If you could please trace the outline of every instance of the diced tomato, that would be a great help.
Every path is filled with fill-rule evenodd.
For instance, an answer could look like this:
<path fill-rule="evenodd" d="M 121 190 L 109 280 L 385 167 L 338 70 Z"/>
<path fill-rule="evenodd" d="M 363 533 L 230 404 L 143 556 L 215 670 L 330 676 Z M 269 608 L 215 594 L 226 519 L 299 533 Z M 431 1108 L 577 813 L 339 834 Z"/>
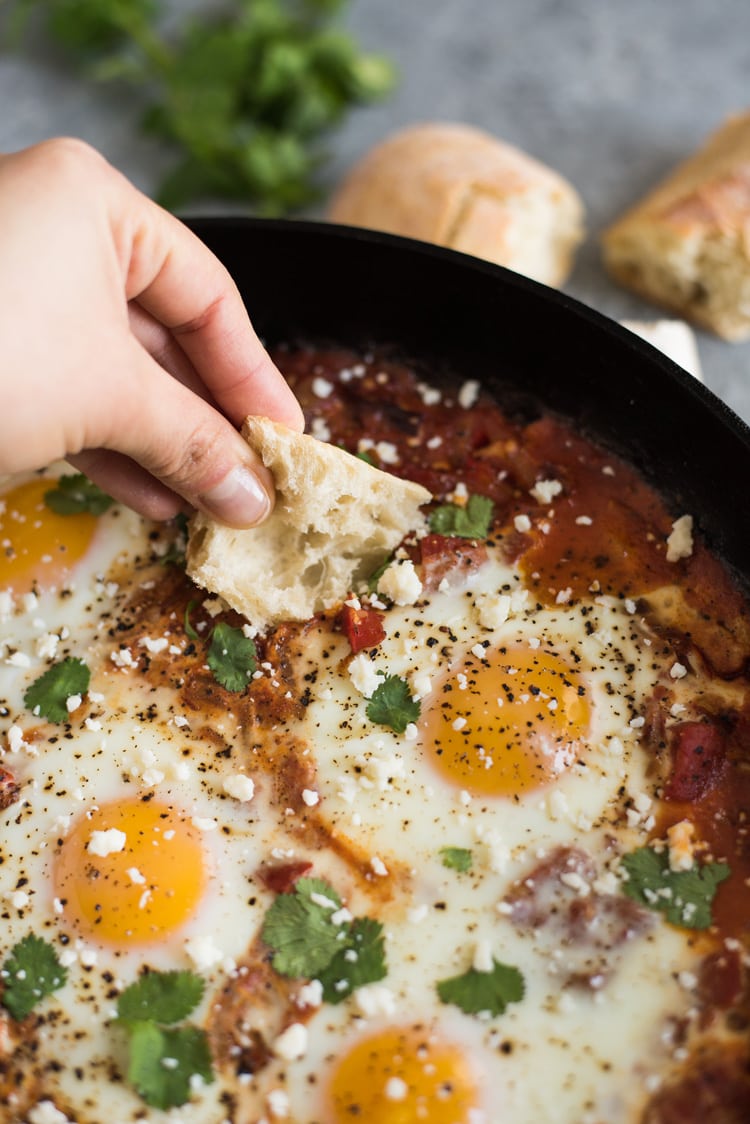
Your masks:
<path fill-rule="evenodd" d="M 386 634 L 383 624 L 383 614 L 374 609 L 364 608 L 356 608 L 346 604 L 342 607 L 341 616 L 341 627 L 348 640 L 353 654 L 376 646 L 384 639 Z"/>
<path fill-rule="evenodd" d="M 304 860 L 300 860 L 261 867 L 257 872 L 257 876 L 269 890 L 278 894 L 291 892 L 299 878 L 307 874 L 312 867 L 312 863 Z"/>
<path fill-rule="evenodd" d="M 673 726 L 669 731 L 669 741 L 672 758 L 671 775 L 663 791 L 666 800 L 685 802 L 700 800 L 715 786 L 721 774 L 726 758 L 726 753 L 724 737 L 716 725 L 710 722 L 693 721 Z"/>
<path fill-rule="evenodd" d="M 444 579 L 451 585 L 459 584 L 470 574 L 477 572 L 487 560 L 487 549 L 483 543 L 455 536 L 446 536 L 438 534 L 428 534 L 420 542 L 421 563 L 423 572 L 422 579 L 424 588 L 429 591 L 436 590 Z"/>

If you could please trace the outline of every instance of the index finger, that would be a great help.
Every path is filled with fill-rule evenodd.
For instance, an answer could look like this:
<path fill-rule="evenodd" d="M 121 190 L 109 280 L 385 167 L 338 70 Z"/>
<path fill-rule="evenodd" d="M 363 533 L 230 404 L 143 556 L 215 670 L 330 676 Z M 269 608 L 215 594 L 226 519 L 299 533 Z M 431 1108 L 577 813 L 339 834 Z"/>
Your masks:
<path fill-rule="evenodd" d="M 303 415 L 297 400 L 256 335 L 236 285 L 222 263 L 182 222 L 128 185 L 129 191 L 120 194 L 110 218 L 120 237 L 119 253 L 126 272 L 125 283 L 127 300 L 134 300 L 175 335 L 220 409 L 239 427 L 247 414 L 262 414 L 296 429 L 303 429 Z"/>

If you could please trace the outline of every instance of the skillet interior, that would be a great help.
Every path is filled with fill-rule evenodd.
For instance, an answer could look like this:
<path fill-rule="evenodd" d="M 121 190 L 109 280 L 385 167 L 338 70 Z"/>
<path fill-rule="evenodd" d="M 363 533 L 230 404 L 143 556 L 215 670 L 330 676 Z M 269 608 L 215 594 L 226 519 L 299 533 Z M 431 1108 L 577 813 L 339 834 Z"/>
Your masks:
<path fill-rule="evenodd" d="M 750 586 L 750 542 L 738 499 L 750 492 L 750 429 L 720 400 L 661 353 L 614 322 L 565 295 L 502 268 L 462 254 L 399 237 L 319 223 L 222 217 L 191 220 L 190 225 L 228 267 L 239 287 L 259 333 L 268 344 L 302 337 L 362 347 L 374 343 L 392 345 L 405 357 L 423 362 L 435 371 L 480 379 L 515 408 L 534 410 L 536 401 L 577 422 L 583 431 L 636 463 L 678 514 L 692 513 L 713 550 Z"/>

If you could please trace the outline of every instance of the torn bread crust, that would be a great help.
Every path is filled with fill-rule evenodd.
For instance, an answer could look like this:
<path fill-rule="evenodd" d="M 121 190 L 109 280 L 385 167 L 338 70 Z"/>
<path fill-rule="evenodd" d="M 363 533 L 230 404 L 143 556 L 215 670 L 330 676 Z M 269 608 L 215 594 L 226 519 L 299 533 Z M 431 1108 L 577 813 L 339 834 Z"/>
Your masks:
<path fill-rule="evenodd" d="M 276 488 L 276 504 L 272 514 L 260 527 L 240 530 L 224 526 L 199 513 L 191 523 L 186 570 L 195 583 L 220 596 L 261 631 L 282 620 L 304 620 L 339 603 L 358 582 L 369 576 L 410 530 L 422 530 L 425 521 L 419 507 L 432 499 L 427 488 L 391 475 L 340 449 L 261 417 L 247 417 L 241 433 L 273 474 Z"/>

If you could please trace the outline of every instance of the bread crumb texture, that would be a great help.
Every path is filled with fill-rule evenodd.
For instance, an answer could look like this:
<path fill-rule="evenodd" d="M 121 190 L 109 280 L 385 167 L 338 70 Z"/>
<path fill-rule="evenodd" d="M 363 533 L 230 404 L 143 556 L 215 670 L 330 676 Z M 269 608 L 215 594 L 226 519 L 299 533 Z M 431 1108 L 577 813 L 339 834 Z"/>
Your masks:
<path fill-rule="evenodd" d="M 477 128 L 459 124 L 427 123 L 400 130 L 369 151 L 351 171 L 332 199 L 328 214 L 331 221 L 389 232 L 431 242 L 486 259 L 553 286 L 561 285 L 570 273 L 575 251 L 584 235 L 584 207 L 575 188 L 559 174 L 518 149 Z"/>
<path fill-rule="evenodd" d="M 603 256 L 606 267 L 615 279 L 644 297 L 674 311 L 727 340 L 737 341 L 750 337 L 750 112 L 730 117 L 695 154 L 682 163 L 602 235 Z"/>
<path fill-rule="evenodd" d="M 218 595 L 262 632 L 282 620 L 304 620 L 339 603 L 361 580 L 368 578 L 410 530 L 422 530 L 425 521 L 419 507 L 432 499 L 428 489 L 382 471 L 339 448 L 260 417 L 248 417 L 242 434 L 274 476 L 277 500 L 271 516 L 259 527 L 240 530 L 224 526 L 199 513 L 191 522 L 186 571 L 197 584 Z"/>

